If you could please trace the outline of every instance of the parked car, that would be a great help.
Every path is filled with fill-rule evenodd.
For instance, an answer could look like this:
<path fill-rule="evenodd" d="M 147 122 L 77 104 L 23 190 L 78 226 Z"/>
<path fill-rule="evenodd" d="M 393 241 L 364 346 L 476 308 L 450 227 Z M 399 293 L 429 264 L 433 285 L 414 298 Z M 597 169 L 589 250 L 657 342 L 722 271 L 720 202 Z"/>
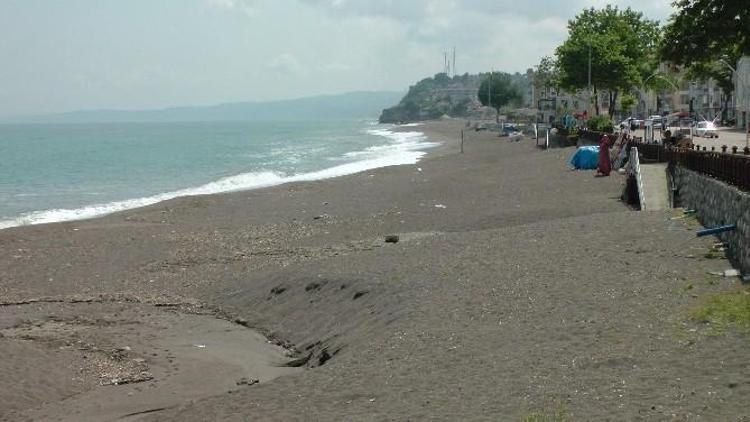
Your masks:
<path fill-rule="evenodd" d="M 508 136 L 514 133 L 520 132 L 516 125 L 506 124 L 503 128 L 501 132 L 503 136 Z"/>
<path fill-rule="evenodd" d="M 713 122 L 705 121 L 701 121 L 703 122 L 698 122 L 695 128 L 695 135 L 701 137 L 718 138 L 718 132 Z"/>
<path fill-rule="evenodd" d="M 631 117 L 621 122 L 617 125 L 619 127 L 624 125 L 626 127 L 630 129 L 631 128 L 635 127 L 635 129 L 640 129 L 644 127 L 644 120 L 638 119 Z"/>

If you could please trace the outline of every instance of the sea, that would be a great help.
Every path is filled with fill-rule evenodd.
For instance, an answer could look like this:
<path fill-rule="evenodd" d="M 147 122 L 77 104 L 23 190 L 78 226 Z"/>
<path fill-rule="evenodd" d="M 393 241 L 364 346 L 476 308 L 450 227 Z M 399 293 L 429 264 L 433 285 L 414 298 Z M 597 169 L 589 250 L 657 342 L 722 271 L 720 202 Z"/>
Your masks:
<path fill-rule="evenodd" d="M 428 140 L 415 123 L 406 129 L 362 119 L 341 121 L 282 122 L 123 123 L 71 124 L 0 124 L 0 229 L 18 226 L 85 219 L 158 203 L 172 198 L 261 188 L 292 182 L 318 180 L 346 175 L 381 167 L 416 163 L 436 144 Z"/>

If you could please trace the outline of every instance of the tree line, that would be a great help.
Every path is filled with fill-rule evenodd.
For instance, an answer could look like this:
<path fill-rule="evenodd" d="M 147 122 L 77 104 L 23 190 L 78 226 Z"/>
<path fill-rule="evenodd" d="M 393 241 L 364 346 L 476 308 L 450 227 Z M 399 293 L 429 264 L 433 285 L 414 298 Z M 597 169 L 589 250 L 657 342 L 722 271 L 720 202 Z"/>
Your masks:
<path fill-rule="evenodd" d="M 561 88 L 572 93 L 590 88 L 596 101 L 593 105 L 599 115 L 598 93 L 606 92 L 609 98 L 609 114 L 613 116 L 619 99 L 623 108 L 630 108 L 635 102 L 633 94 L 638 89 L 663 89 L 674 84 L 669 75 L 658 72 L 659 64 L 666 63 L 682 67 L 688 78 L 695 80 L 714 79 L 728 97 L 733 90 L 733 68 L 741 56 L 750 54 L 750 8 L 745 0 L 677 0 L 673 4 L 677 10 L 663 27 L 659 22 L 648 19 L 640 12 L 630 8 L 620 9 L 615 6 L 585 9 L 568 22 L 568 37 L 555 51 L 554 57 L 543 57 L 534 70 L 533 84 L 535 89 L 542 91 Z"/>

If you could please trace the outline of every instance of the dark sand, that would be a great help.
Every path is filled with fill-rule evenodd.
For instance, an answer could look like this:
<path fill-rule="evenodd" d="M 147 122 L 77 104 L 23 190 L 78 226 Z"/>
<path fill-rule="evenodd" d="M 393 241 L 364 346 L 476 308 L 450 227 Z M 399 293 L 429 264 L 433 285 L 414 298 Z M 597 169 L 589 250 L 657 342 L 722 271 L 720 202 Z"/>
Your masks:
<path fill-rule="evenodd" d="M 714 292 L 736 289 L 736 280 L 709 283 L 707 271 L 728 269 L 727 261 L 703 259 L 712 239 L 696 240 L 693 231 L 667 213 L 635 213 L 619 202 L 621 176 L 602 178 L 565 168 L 571 149 L 538 151 L 529 140 L 514 144 L 485 133 L 469 133 L 465 154 L 457 154 L 457 138 L 462 122 L 445 121 L 423 127 L 433 139 L 448 142 L 417 165 L 386 168 L 340 178 L 237 193 L 179 199 L 94 220 L 0 230 L 0 334 L 0 419 L 7 420 L 445 420 L 519 420 L 536 412 L 561 410 L 572 420 L 750 420 L 750 364 L 747 338 L 741 335 L 708 336 L 685 318 L 690 309 Z M 270 344 L 247 327 L 252 327 L 292 351 Z M 399 234 L 400 243 L 384 244 L 386 234 Z M 284 367 L 290 360 L 306 369 Z"/>

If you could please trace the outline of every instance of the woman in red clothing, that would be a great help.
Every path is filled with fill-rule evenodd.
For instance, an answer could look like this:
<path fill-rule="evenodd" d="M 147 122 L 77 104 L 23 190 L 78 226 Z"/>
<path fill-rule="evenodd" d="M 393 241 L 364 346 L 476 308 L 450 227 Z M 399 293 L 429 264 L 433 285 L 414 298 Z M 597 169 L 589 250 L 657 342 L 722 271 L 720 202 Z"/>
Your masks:
<path fill-rule="evenodd" d="M 612 166 L 609 152 L 610 142 L 608 136 L 604 135 L 601 140 L 600 144 L 599 157 L 598 163 L 597 176 L 609 176 Z"/>

